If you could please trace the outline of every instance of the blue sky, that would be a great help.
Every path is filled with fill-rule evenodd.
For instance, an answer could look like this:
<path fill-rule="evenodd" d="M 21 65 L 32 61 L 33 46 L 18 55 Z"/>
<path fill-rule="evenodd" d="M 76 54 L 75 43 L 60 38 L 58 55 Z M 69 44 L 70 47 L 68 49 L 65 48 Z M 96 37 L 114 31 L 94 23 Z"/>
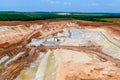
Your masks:
<path fill-rule="evenodd" d="M 51 11 L 62 12 L 60 11 L 65 12 L 107 12 L 120 13 L 120 0 L 0 0 L 0 11 Z"/>

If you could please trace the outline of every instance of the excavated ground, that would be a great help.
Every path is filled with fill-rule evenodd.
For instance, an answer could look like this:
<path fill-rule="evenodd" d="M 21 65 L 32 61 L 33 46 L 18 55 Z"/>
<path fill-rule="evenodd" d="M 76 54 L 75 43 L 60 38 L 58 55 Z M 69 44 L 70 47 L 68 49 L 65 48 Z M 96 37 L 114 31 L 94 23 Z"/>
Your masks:
<path fill-rule="evenodd" d="M 0 27 L 0 75 L 0 80 L 50 80 L 119 80 L 120 78 L 120 23 L 104 23 L 90 22 L 75 20 L 69 20 L 63 21 L 59 20 L 61 21 L 40 21 L 22 22 L 18 21 L 14 22 L 7 22 L 5 26 L 5 23 L 1 24 L 3 22 L 0 22 L 0 25 L 3 25 L 4 25 Z M 17 25 L 21 23 L 23 25 Z M 31 66 L 31 64 L 35 64 Z M 27 73 L 24 72 L 29 72 Z"/>

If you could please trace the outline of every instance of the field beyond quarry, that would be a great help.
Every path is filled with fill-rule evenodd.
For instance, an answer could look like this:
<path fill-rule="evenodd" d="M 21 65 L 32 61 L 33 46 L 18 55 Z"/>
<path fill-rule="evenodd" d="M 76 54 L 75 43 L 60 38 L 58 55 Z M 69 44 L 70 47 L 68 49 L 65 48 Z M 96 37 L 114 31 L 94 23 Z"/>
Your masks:
<path fill-rule="evenodd" d="M 0 80 L 119 80 L 120 78 L 120 23 L 118 22 L 96 22 L 77 20 L 73 20 L 75 19 L 69 20 L 53 19 L 51 20 L 45 20 L 23 21 L 0 21 L 0 76 Z"/>
<path fill-rule="evenodd" d="M 120 22 L 120 18 L 100 18 L 100 20 L 103 20 L 109 22 Z"/>
<path fill-rule="evenodd" d="M 15 20 L 22 21 L 28 21 L 37 20 L 41 20 L 56 19 L 62 19 L 67 20 L 72 19 L 83 20 L 87 21 L 102 22 L 119 22 L 120 20 L 119 21 L 120 17 L 120 13 L 88 13 L 72 12 L 21 12 L 7 11 L 9 12 L 5 11 L 6 12 L 2 11 L 4 12 L 0 12 L 0 21 L 17 21 Z"/>

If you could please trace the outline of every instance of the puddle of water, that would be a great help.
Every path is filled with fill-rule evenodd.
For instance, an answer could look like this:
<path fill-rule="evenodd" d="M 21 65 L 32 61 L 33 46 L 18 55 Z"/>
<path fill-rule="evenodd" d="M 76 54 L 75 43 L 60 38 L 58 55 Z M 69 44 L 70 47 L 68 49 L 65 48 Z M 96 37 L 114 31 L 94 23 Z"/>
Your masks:
<path fill-rule="evenodd" d="M 79 29 L 73 29 L 69 32 L 71 32 L 71 38 L 76 39 L 82 39 L 83 37 L 82 31 Z"/>
<path fill-rule="evenodd" d="M 45 46 L 57 46 L 58 44 L 56 42 L 48 41 L 42 44 Z"/>
<path fill-rule="evenodd" d="M 42 39 L 38 40 L 36 39 L 32 39 L 31 43 L 29 44 L 32 46 L 41 46 L 39 45 L 44 44 L 42 43 L 46 40 Z"/>
<path fill-rule="evenodd" d="M 38 66 L 40 61 L 44 58 L 45 54 L 46 53 L 41 52 L 39 54 L 38 52 L 38 57 L 37 58 L 34 62 L 30 63 L 30 67 L 37 67 Z"/>

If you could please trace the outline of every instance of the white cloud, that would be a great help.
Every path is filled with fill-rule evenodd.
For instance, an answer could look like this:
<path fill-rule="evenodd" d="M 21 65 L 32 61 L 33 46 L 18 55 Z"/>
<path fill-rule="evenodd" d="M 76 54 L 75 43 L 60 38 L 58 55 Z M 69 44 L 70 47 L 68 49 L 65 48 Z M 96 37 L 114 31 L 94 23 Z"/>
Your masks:
<path fill-rule="evenodd" d="M 42 1 L 52 4 L 56 4 L 67 5 L 71 5 L 71 2 L 65 1 L 52 0 L 42 0 Z"/>
<path fill-rule="evenodd" d="M 62 4 L 67 5 L 71 5 L 71 2 L 65 2 Z"/>
<path fill-rule="evenodd" d="M 89 5 L 91 6 L 99 6 L 99 3 L 93 3 L 91 4 Z"/>
<path fill-rule="evenodd" d="M 60 2 L 56 0 L 43 0 L 41 1 L 46 2 L 52 4 L 59 4 Z"/>
<path fill-rule="evenodd" d="M 61 2 L 57 1 L 51 1 L 53 0 L 49 1 L 51 4 L 59 4 Z"/>

